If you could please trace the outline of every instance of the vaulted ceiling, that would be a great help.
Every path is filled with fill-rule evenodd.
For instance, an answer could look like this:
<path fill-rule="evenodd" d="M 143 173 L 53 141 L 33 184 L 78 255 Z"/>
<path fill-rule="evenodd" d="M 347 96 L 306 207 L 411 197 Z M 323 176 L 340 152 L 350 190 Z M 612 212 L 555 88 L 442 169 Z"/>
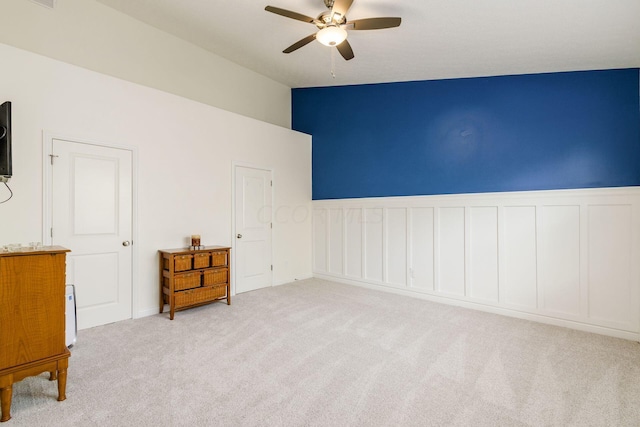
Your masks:
<path fill-rule="evenodd" d="M 282 50 L 317 30 L 314 25 L 265 12 L 265 6 L 270 5 L 315 17 L 327 10 L 322 0 L 125 0 L 97 0 L 106 5 L 291 87 L 307 87 L 547 72 L 640 67 L 640 0 L 355 0 L 347 15 L 348 20 L 385 16 L 400 16 L 403 22 L 399 28 L 365 31 L 349 31 L 348 40 L 355 54 L 355 59 L 346 62 L 335 49 L 313 42 L 287 55 Z"/>

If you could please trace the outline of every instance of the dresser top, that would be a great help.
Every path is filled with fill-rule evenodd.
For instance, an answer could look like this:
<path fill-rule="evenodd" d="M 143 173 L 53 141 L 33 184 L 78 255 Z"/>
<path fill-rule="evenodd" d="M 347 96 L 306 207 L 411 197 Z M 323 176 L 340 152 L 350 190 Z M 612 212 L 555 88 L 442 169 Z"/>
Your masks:
<path fill-rule="evenodd" d="M 44 246 L 39 249 L 28 249 L 27 247 L 21 248 L 15 252 L 5 252 L 0 249 L 0 257 L 21 256 L 33 255 L 46 254 L 52 254 L 70 252 L 70 249 L 65 248 L 60 246 Z"/>

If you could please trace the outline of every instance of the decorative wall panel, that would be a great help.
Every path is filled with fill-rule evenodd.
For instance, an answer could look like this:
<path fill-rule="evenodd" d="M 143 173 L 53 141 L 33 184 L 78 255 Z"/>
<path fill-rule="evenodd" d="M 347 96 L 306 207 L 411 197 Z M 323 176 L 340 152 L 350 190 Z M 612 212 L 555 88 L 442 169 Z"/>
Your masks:
<path fill-rule="evenodd" d="M 346 258 L 345 273 L 348 277 L 361 278 L 362 276 L 362 253 L 363 235 L 362 228 L 363 226 L 362 209 L 346 209 L 345 224 L 346 243 L 345 248 Z"/>
<path fill-rule="evenodd" d="M 409 263 L 410 279 L 409 286 L 417 290 L 434 290 L 434 208 L 410 208 L 411 227 L 409 232 L 410 246 L 410 258 Z"/>
<path fill-rule="evenodd" d="M 330 221 L 329 228 L 330 232 L 329 236 L 329 273 L 342 275 L 344 271 L 343 267 L 344 245 L 344 225 L 343 212 L 341 208 L 337 209 L 329 209 L 329 215 Z"/>
<path fill-rule="evenodd" d="M 437 288 L 441 293 L 456 295 L 465 295 L 465 209 L 460 207 L 441 207 L 439 210 L 439 224 L 438 228 L 439 242 L 438 284 Z"/>
<path fill-rule="evenodd" d="M 314 201 L 314 263 L 316 276 L 358 285 L 369 286 L 413 296 L 640 341 L 640 187 L 460 195 L 328 200 Z"/>
<path fill-rule="evenodd" d="M 365 278 L 374 282 L 383 282 L 383 265 L 384 261 L 383 250 L 383 209 L 379 208 L 370 208 L 365 210 L 365 235 L 363 249 L 365 256 Z"/>
<path fill-rule="evenodd" d="M 497 207 L 470 207 L 469 252 L 469 295 L 474 299 L 497 302 L 499 298 L 498 267 L 498 228 Z"/>
<path fill-rule="evenodd" d="M 407 241 L 408 237 L 407 228 L 407 208 L 388 208 L 386 214 L 387 223 L 386 232 L 386 251 L 387 273 L 386 282 L 393 285 L 402 286 L 407 286 Z"/>
<path fill-rule="evenodd" d="M 313 268 L 314 272 L 320 272 L 327 273 L 327 251 L 328 229 L 328 212 L 325 210 L 315 209 L 313 217 Z"/>
<path fill-rule="evenodd" d="M 633 244 L 632 235 L 629 231 L 633 226 L 632 218 L 633 210 L 632 205 L 597 205 L 588 207 L 588 238 L 589 242 L 588 265 L 588 316 L 592 319 L 615 327 L 628 328 L 637 323 L 640 312 L 633 302 L 638 300 L 638 287 L 634 285 L 632 267 L 634 260 L 632 253 Z M 635 264 L 640 263 L 640 259 L 636 256 Z"/>
<path fill-rule="evenodd" d="M 537 309 L 537 267 L 536 210 L 536 206 L 508 206 L 504 208 L 502 248 L 503 274 L 501 288 L 502 301 L 507 305 L 526 310 Z"/>
<path fill-rule="evenodd" d="M 541 239 L 541 252 L 539 257 L 541 281 L 539 289 L 543 309 L 561 315 L 578 315 L 580 310 L 580 206 L 544 206 L 541 210 L 543 224 L 539 235 Z"/>

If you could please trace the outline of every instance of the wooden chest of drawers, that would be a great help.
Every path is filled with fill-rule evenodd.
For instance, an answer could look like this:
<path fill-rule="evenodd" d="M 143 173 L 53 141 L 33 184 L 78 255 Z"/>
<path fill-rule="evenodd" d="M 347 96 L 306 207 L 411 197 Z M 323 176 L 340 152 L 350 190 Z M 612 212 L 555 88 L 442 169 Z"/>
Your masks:
<path fill-rule="evenodd" d="M 160 284 L 160 314 L 164 309 L 164 305 L 169 303 L 170 311 L 170 319 L 174 318 L 175 311 L 210 303 L 219 300 L 225 300 L 230 306 L 230 288 L 229 247 L 215 246 L 209 246 L 199 250 L 179 249 L 172 249 L 160 250 L 159 276 Z"/>
<path fill-rule="evenodd" d="M 10 413 L 13 384 L 27 377 L 46 372 L 50 372 L 50 380 L 57 380 L 59 401 L 65 401 L 68 360 L 70 353 L 65 344 L 65 277 L 66 253 L 70 250 L 57 246 L 49 246 L 38 250 L 9 253 L 0 253 L 0 389 L 1 411 L 0 422 L 8 421 L 11 417 Z"/>

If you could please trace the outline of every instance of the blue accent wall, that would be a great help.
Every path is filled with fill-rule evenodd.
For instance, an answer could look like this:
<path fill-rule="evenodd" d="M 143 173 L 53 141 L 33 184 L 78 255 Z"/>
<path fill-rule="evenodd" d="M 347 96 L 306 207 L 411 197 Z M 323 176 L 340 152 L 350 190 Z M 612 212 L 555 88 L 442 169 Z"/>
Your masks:
<path fill-rule="evenodd" d="M 385 84 L 292 89 L 292 128 L 313 135 L 312 161 L 313 199 L 446 194 L 630 186 L 640 186 L 640 75 L 638 69 L 626 69 L 393 83 Z"/>

